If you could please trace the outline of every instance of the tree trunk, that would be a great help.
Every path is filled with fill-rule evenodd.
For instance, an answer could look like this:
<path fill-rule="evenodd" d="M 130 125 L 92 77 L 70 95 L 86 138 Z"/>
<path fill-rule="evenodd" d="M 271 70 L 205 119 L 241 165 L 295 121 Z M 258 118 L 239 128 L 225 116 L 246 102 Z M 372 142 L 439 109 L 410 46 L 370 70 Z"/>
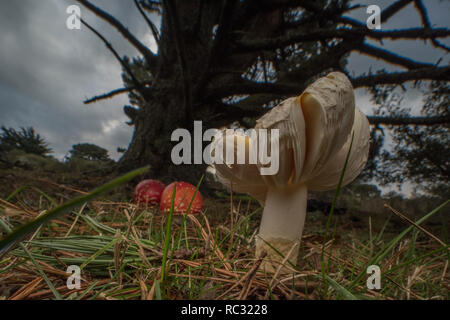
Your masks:
<path fill-rule="evenodd" d="M 241 79 L 241 75 L 254 63 L 257 53 L 244 53 L 230 57 L 231 44 L 230 39 L 221 39 L 222 46 L 217 46 L 211 33 L 215 26 L 221 20 L 222 6 L 221 1 L 206 1 L 200 7 L 197 0 L 175 1 L 175 8 L 164 8 L 162 19 L 161 38 L 159 42 L 157 71 L 152 73 L 154 81 L 151 87 L 151 97 L 141 97 L 144 102 L 132 117 L 135 130 L 128 149 L 119 162 L 119 168 L 124 171 L 146 165 L 151 165 L 149 176 L 169 181 L 184 180 L 194 184 L 198 182 L 205 170 L 206 165 L 174 165 L 171 159 L 171 149 L 177 142 L 171 142 L 171 133 L 178 128 L 188 129 L 192 136 L 194 120 L 202 120 L 203 131 L 213 127 L 217 128 L 237 120 L 242 121 L 242 115 L 225 108 L 220 99 L 214 101 L 204 101 L 209 83 L 214 82 L 216 86 L 229 85 Z M 280 12 L 271 12 L 266 15 L 253 17 L 239 22 L 244 30 L 248 31 L 251 37 L 256 36 L 254 32 L 268 34 L 278 28 Z M 216 68 L 226 68 L 234 71 L 229 74 L 211 73 Z M 231 16 L 223 20 L 235 18 Z M 178 25 L 173 21 L 178 20 Z"/>
<path fill-rule="evenodd" d="M 191 131 L 192 124 L 187 124 L 186 119 L 180 109 L 183 104 L 183 99 L 180 95 L 176 95 L 172 94 L 162 94 L 157 98 L 152 101 L 148 107 L 152 111 L 146 112 L 139 112 L 134 120 L 134 124 L 135 128 L 132 139 L 128 149 L 119 162 L 119 167 L 120 171 L 127 171 L 150 164 L 149 177 L 160 179 L 164 181 L 182 180 L 190 182 L 194 184 L 198 182 L 205 168 L 203 165 L 174 165 L 171 158 L 171 148 L 179 142 L 171 142 L 171 136 L 173 131 L 178 128 L 185 128 Z"/>

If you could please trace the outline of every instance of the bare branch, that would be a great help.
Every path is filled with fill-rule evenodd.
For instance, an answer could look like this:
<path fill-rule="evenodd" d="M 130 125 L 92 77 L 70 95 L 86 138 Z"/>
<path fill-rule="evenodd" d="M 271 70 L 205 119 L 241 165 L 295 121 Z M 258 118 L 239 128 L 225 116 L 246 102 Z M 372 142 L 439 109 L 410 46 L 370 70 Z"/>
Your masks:
<path fill-rule="evenodd" d="M 297 43 L 323 40 L 335 38 L 339 38 L 351 40 L 363 37 L 368 37 L 380 40 L 387 38 L 394 39 L 429 39 L 437 37 L 445 37 L 450 36 L 450 30 L 445 28 L 427 29 L 429 28 L 415 28 L 395 30 L 381 31 L 370 30 L 364 27 L 358 28 L 340 28 L 336 29 L 332 28 L 311 30 L 307 30 L 301 29 L 276 38 L 248 40 L 244 41 L 237 40 L 235 43 L 237 52 L 246 52 L 268 50 L 285 47 Z"/>
<path fill-rule="evenodd" d="M 126 62 L 121 58 L 117 52 L 107 40 L 96 30 L 86 22 L 82 19 L 81 18 L 81 22 L 90 30 L 102 40 L 106 46 L 113 54 L 120 63 L 127 73 L 128 73 L 137 89 L 139 90 L 143 87 L 134 75 L 132 71 Z"/>
<path fill-rule="evenodd" d="M 450 36 L 450 30 L 447 28 L 437 28 L 433 29 L 423 28 L 408 28 L 410 29 L 405 29 L 382 31 L 378 31 L 370 30 L 366 33 L 368 37 L 381 40 L 386 38 L 395 39 L 430 39 L 438 37 L 446 37 Z M 355 30 L 355 34 L 364 34 L 364 30 Z"/>
<path fill-rule="evenodd" d="M 431 24 L 428 17 L 427 11 L 424 5 L 421 0 L 414 0 L 414 5 L 418 11 L 422 21 L 422 24 L 426 27 L 427 27 L 431 28 Z"/>
<path fill-rule="evenodd" d="M 421 17 L 422 23 L 425 29 L 432 29 L 432 27 L 428 17 L 427 11 L 421 0 L 400 0 L 393 4 L 389 7 L 384 10 L 381 14 L 381 22 L 387 21 L 390 17 L 396 13 L 405 6 L 414 1 L 415 6 L 419 13 Z M 356 28 L 364 28 L 365 26 L 363 23 L 355 19 L 348 17 L 339 17 L 338 21 L 352 26 Z M 445 50 L 449 53 L 450 48 L 445 45 L 441 43 L 434 37 L 430 37 L 432 42 L 434 46 Z"/>
<path fill-rule="evenodd" d="M 430 29 L 432 28 L 431 25 L 427 12 L 426 8 L 421 0 L 414 0 L 414 2 L 415 6 L 418 11 L 422 21 L 423 26 Z M 441 43 L 433 37 L 431 40 L 434 46 L 443 49 L 448 52 L 450 51 L 450 48 Z"/>
<path fill-rule="evenodd" d="M 450 66 L 437 68 L 437 67 L 424 68 L 416 69 L 404 72 L 399 72 L 385 73 L 373 75 L 363 76 L 351 79 L 352 83 L 355 88 L 360 87 L 369 87 L 380 84 L 401 84 L 406 81 L 425 80 L 437 80 L 450 81 Z"/>
<path fill-rule="evenodd" d="M 396 117 L 374 116 L 367 116 L 370 124 L 375 125 L 424 125 L 428 126 L 431 125 L 450 124 L 450 116 L 420 117 Z"/>
<path fill-rule="evenodd" d="M 151 30 L 156 43 L 158 46 L 159 48 L 159 43 L 160 37 L 159 33 L 156 27 L 143 10 L 141 6 L 138 1 L 139 0 L 134 0 L 134 2 L 136 6 L 140 13 L 143 17 Z"/>
<path fill-rule="evenodd" d="M 294 85 L 285 83 L 260 83 L 243 79 L 230 85 L 219 85 L 208 88 L 208 93 L 205 100 L 214 100 L 234 95 L 257 94 L 274 94 L 281 97 L 300 94 L 307 79 L 298 82 Z M 355 88 L 362 87 L 368 87 L 380 84 L 401 84 L 406 81 L 423 80 L 450 80 L 450 67 L 443 67 L 439 68 L 433 67 L 429 67 L 400 72 L 385 73 L 351 78 L 352 83 Z"/>
<path fill-rule="evenodd" d="M 134 89 L 135 88 L 129 87 L 131 88 L 122 88 L 116 89 L 104 94 L 96 96 L 93 97 L 83 101 L 84 104 L 88 104 L 111 98 L 117 95 L 121 94 L 126 93 Z"/>
<path fill-rule="evenodd" d="M 101 18 L 107 22 L 119 31 L 122 35 L 126 39 L 145 57 L 147 61 L 150 66 L 156 66 L 157 62 L 156 56 L 152 53 L 150 49 L 143 44 L 123 25 L 114 17 L 108 13 L 101 9 L 95 6 L 87 0 L 76 0 L 82 4 L 88 9 Z"/>
<path fill-rule="evenodd" d="M 388 7 L 381 12 L 381 19 L 380 19 L 382 23 L 386 22 L 387 20 L 403 8 L 411 2 L 414 0 L 399 0 Z"/>
<path fill-rule="evenodd" d="M 367 43 L 363 43 L 362 46 L 358 47 L 357 50 L 362 53 L 366 54 L 373 57 L 382 59 L 390 63 L 404 67 L 408 69 L 414 69 L 421 68 L 434 67 L 434 65 L 426 63 L 418 62 L 406 57 L 403 57 L 392 52 L 381 48 L 378 48 Z"/>
<path fill-rule="evenodd" d="M 84 101 L 84 104 L 88 104 L 102 100 L 114 97 L 114 96 L 132 91 L 138 89 L 135 87 L 130 87 L 132 86 L 129 87 L 116 89 L 104 94 L 96 96 L 93 97 Z M 144 85 L 144 90 L 149 88 L 146 86 L 150 86 L 152 83 L 152 81 L 147 81 L 142 83 L 143 87 Z"/>

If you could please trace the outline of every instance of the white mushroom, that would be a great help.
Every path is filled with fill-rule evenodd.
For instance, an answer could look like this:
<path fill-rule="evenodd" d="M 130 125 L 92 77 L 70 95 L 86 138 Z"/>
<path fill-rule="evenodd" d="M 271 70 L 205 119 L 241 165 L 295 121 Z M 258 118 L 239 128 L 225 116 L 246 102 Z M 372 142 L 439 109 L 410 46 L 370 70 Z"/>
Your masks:
<path fill-rule="evenodd" d="M 348 78 L 341 72 L 333 72 L 315 81 L 300 96 L 285 100 L 258 119 L 255 127 L 257 135 L 250 137 L 240 133 L 230 133 L 219 136 L 213 141 L 212 156 L 218 144 L 222 143 L 227 153 L 226 144 L 234 144 L 234 163 L 213 163 L 219 181 L 227 186 L 231 184 L 234 191 L 248 193 L 265 205 L 256 242 L 256 253 L 258 257 L 263 250 L 268 253 L 261 268 L 273 273 L 286 256 L 292 264 L 296 263 L 306 214 L 307 190 L 327 191 L 336 188 L 349 150 L 353 131 L 354 139 L 343 181 L 344 186 L 356 178 L 364 167 L 367 160 L 369 148 L 369 124 L 367 119 L 355 106 L 353 88 Z M 259 161 L 253 164 L 248 161 L 251 148 L 256 145 L 260 138 L 258 129 L 279 129 L 279 171 L 273 175 L 261 175 L 262 169 L 266 166 Z M 237 145 L 245 139 L 246 164 L 237 164 Z"/>

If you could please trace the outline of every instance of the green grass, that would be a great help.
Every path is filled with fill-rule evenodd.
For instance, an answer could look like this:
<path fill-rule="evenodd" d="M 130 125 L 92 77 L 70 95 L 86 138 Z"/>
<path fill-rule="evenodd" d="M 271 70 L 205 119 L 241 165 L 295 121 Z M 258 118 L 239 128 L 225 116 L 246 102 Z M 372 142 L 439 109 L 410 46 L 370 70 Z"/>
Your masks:
<path fill-rule="evenodd" d="M 42 225 L 47 222 L 78 206 L 80 206 L 86 202 L 90 201 L 102 194 L 107 192 L 139 175 L 145 173 L 148 169 L 148 167 L 144 168 L 138 169 L 111 181 L 89 193 L 86 195 L 79 196 L 60 205 L 50 209 L 29 222 L 20 226 L 7 234 L 4 238 L 0 240 L 0 258 L 4 255 L 16 244 L 22 239 L 34 231 Z M 55 201 L 46 195 L 46 197 L 50 198 L 52 203 L 56 204 Z"/>
<path fill-rule="evenodd" d="M 128 202 L 94 201 L 99 191 L 69 201 L 70 205 L 57 205 L 61 200 L 53 194 L 31 188 L 23 188 L 6 197 L 0 208 L 0 229 L 4 229 L 6 236 L 0 241 L 1 247 L 11 249 L 0 258 L 0 277 L 3 287 L 9 288 L 1 295 L 6 298 L 48 299 L 212 299 L 223 296 L 222 299 L 236 299 L 243 293 L 245 276 L 254 265 L 254 231 L 258 225 L 261 208 L 249 198 L 233 198 L 242 203 L 236 221 L 231 225 L 228 205 L 230 200 L 214 199 L 196 219 L 185 217 L 180 224 L 173 223 L 171 213 L 167 216 L 160 214 L 157 208 L 143 208 Z M 246 299 L 433 299 L 446 300 L 450 298 L 448 269 L 449 247 L 444 247 L 412 226 L 406 225 L 399 231 L 392 233 L 390 216 L 377 228 L 346 229 L 338 216 L 328 215 L 315 222 L 320 227 L 315 233 L 306 222 L 296 273 L 272 282 L 272 276 L 258 271 L 249 283 Z M 21 214 L 6 217 L 2 214 L 7 206 L 20 205 L 21 192 L 34 192 L 49 201 L 39 201 L 27 209 L 47 218 L 32 220 L 33 228 L 25 227 Z M 82 266 L 82 288 L 70 290 L 65 287 L 67 265 Z M 382 282 L 381 290 L 370 290 L 366 288 L 367 265 L 380 265 Z M 424 225 L 447 206 L 450 201 L 446 201 L 417 220 L 416 224 Z M 129 175 L 100 188 L 101 193 L 128 179 Z M 221 217 L 210 214 L 220 202 L 224 209 Z M 444 222 L 439 235 L 446 242 L 448 232 Z M 30 282 L 40 277 L 44 279 L 35 288 L 28 287 Z M 11 229 L 20 230 L 20 235 L 10 233 Z M 323 246 L 331 240 L 331 246 Z M 10 244 L 19 244 L 14 249 Z M 78 210 L 83 203 L 88 203 Z"/>

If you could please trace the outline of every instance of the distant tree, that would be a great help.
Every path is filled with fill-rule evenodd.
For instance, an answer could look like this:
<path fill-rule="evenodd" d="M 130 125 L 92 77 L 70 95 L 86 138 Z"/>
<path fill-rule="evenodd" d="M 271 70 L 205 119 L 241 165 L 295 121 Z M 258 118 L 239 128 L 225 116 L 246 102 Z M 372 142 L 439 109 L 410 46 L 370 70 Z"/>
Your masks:
<path fill-rule="evenodd" d="M 398 126 L 388 126 L 392 137 L 392 147 L 381 151 L 381 146 L 385 137 L 384 132 L 379 127 L 375 127 L 372 132 L 373 156 L 370 165 L 372 172 L 382 184 L 396 183 L 400 184 L 408 180 L 415 183 L 418 190 L 448 198 L 450 194 L 448 183 L 450 179 L 450 150 L 449 146 L 450 136 L 450 95 L 450 83 L 442 81 L 432 81 L 424 96 L 424 104 L 421 109 L 422 117 L 429 119 L 436 119 L 437 123 L 432 123 L 426 126 L 413 124 Z M 409 116 L 411 110 L 402 106 L 402 96 L 394 92 L 396 88 L 392 86 L 383 86 L 375 90 L 375 101 L 381 105 L 378 113 L 399 119 Z"/>
<path fill-rule="evenodd" d="M 96 161 L 109 162 L 113 161 L 109 156 L 107 150 L 101 147 L 94 144 L 86 143 L 80 143 L 72 146 L 72 148 L 69 152 L 70 156 L 69 155 L 68 160 L 73 159 L 81 159 L 91 161 Z"/>
<path fill-rule="evenodd" d="M 36 154 L 42 156 L 46 156 L 53 151 L 48 147 L 48 143 L 31 127 L 26 128 L 22 127 L 19 132 L 12 128 L 7 128 L 4 126 L 2 126 L 0 136 L 0 152 L 2 153 L 10 151 L 13 149 L 17 149 L 29 153 Z"/>

